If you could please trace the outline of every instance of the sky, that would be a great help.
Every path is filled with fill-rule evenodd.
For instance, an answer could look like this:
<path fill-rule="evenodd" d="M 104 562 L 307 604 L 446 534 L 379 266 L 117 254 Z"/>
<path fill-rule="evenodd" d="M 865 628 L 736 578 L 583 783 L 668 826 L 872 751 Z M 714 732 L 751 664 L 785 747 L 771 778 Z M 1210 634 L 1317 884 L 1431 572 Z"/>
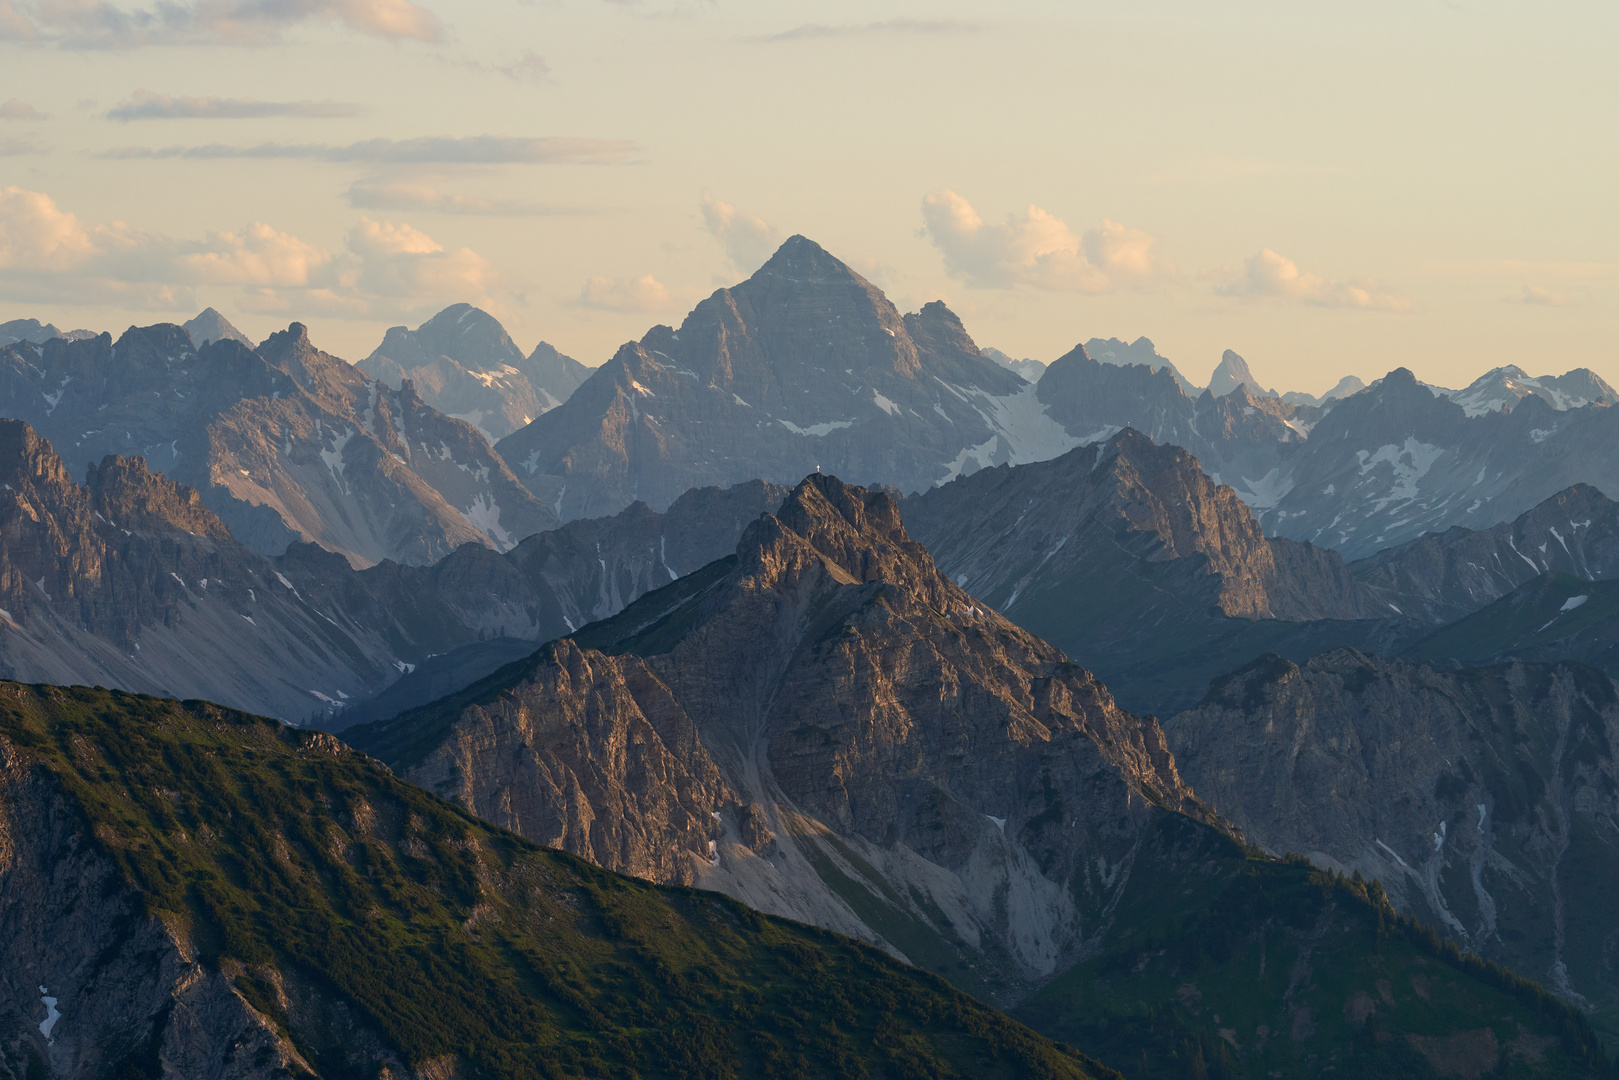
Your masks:
<path fill-rule="evenodd" d="M 1265 386 L 1320 393 L 1349 373 L 1369 380 L 1403 364 L 1427 381 L 1454 387 L 1509 362 L 1541 375 L 1586 366 L 1619 385 L 1614 316 L 1619 313 L 1619 4 L 1423 0 L 1290 3 L 1195 0 L 934 2 L 571 0 L 0 0 L 0 320 L 25 317 L 97 330 L 184 319 L 211 304 L 256 340 L 296 319 L 329 351 L 358 362 L 393 324 L 417 325 L 451 302 L 470 301 L 495 314 L 525 351 L 543 339 L 589 365 L 756 269 L 785 237 L 802 232 L 879 285 L 903 311 L 944 299 L 980 344 L 1050 362 L 1090 337 L 1149 338 L 1194 382 L 1204 382 L 1225 348 L 1237 350 Z"/>

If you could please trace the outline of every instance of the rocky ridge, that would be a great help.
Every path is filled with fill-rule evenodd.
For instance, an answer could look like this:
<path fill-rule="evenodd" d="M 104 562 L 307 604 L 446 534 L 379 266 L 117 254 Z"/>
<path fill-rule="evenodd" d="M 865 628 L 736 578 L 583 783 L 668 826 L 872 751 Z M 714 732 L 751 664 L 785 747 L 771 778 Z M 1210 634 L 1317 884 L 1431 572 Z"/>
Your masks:
<path fill-rule="evenodd" d="M 813 475 L 773 514 L 748 527 L 733 558 L 718 562 L 440 703 L 346 734 L 358 746 L 492 822 L 625 872 L 717 889 L 760 908 L 863 936 L 927 966 L 974 963 L 979 991 L 998 999 L 1054 973 L 1108 935 L 1112 881 L 1137 834 L 1166 809 L 1208 817 L 1175 774 L 1154 722 L 1123 713 L 1095 679 L 949 582 L 905 532 L 892 498 Z"/>

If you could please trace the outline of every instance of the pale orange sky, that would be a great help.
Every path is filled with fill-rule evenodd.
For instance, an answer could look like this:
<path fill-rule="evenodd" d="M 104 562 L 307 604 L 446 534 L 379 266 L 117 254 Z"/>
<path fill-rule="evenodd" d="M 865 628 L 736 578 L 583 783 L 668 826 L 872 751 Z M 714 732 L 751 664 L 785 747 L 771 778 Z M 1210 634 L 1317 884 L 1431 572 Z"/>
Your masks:
<path fill-rule="evenodd" d="M 1503 362 L 1544 374 L 1586 365 L 1619 384 L 1615 117 L 1619 16 L 1612 4 L 1402 3 L 794 3 L 310 1 L 293 22 L 254 21 L 247 0 L 155 8 L 0 2 L 0 320 L 28 316 L 94 330 L 186 317 L 210 303 L 257 338 L 298 318 L 328 350 L 358 361 L 397 323 L 417 324 L 445 304 L 467 299 L 496 313 L 525 350 L 542 337 L 589 364 L 752 270 L 785 235 L 804 232 L 877 282 L 906 311 L 936 297 L 956 308 L 979 343 L 1048 361 L 1090 336 L 1149 337 L 1196 382 L 1232 347 L 1267 385 L 1320 392 L 1348 372 L 1370 379 L 1402 363 L 1429 381 L 1456 386 Z"/>

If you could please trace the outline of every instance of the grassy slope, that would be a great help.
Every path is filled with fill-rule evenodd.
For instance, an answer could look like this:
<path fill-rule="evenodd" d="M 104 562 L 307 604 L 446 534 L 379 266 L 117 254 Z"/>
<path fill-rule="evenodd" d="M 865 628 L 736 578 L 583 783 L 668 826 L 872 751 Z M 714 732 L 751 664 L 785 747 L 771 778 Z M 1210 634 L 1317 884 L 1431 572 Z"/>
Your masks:
<path fill-rule="evenodd" d="M 116 692 L 0 684 L 0 734 L 49 769 L 83 810 L 88 831 L 119 865 L 152 914 L 188 928 L 206 961 L 243 972 L 236 985 L 299 1042 L 301 1034 L 251 973 L 273 966 L 340 996 L 410 1062 L 455 1055 L 482 1076 L 1082 1077 L 1113 1074 L 1027 1030 L 944 983 L 846 938 L 756 913 L 714 893 L 656 887 L 619 877 L 476 821 L 331 739 L 198 702 L 178 703 Z M 299 1045 L 324 1072 L 320 1047 Z"/>
<path fill-rule="evenodd" d="M 1119 908 L 1127 925 L 1110 949 L 1069 970 L 1013 1012 L 1030 1026 L 1110 1060 L 1134 1080 L 1336 1075 L 1399 1078 L 1471 1076 L 1592 1078 L 1616 1075 L 1585 1019 L 1538 987 L 1495 965 L 1461 955 L 1425 927 L 1394 915 L 1379 887 L 1317 871 L 1302 860 L 1276 861 L 1187 825 L 1161 844 L 1204 847 L 1201 880 L 1155 875 L 1151 861 L 1137 860 Z"/>

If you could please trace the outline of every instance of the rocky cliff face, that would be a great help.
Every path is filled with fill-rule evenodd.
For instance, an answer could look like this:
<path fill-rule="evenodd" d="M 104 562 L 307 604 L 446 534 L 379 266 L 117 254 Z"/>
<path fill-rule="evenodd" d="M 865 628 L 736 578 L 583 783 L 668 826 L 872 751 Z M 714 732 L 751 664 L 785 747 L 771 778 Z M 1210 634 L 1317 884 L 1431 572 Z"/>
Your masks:
<path fill-rule="evenodd" d="M 319 543 L 363 565 L 385 558 L 429 563 L 468 541 L 506 548 L 524 536 L 555 524 L 555 515 L 528 493 L 474 430 L 427 407 L 411 389 L 391 391 L 311 345 L 302 326 L 295 324 L 254 351 L 229 338 L 196 349 L 185 331 L 173 325 L 130 329 L 115 344 L 106 334 L 90 340 L 11 345 L 0 350 L 0 411 L 29 422 L 71 460 L 97 461 L 109 453 L 144 456 L 151 466 L 193 487 L 243 542 L 266 554 L 279 554 L 295 538 Z"/>
<path fill-rule="evenodd" d="M 589 372 L 584 366 L 543 343 L 526 358 L 496 319 L 468 303 L 449 306 L 413 331 L 403 326 L 388 329 L 382 343 L 360 365 L 368 374 L 397 389 L 408 379 L 427 403 L 441 412 L 474 425 L 491 443 L 517 430 L 566 399 Z"/>
<path fill-rule="evenodd" d="M 1083 1079 L 1118 1076 L 859 944 L 765 918 L 725 899 L 637 884 L 486 828 L 323 735 L 297 732 L 196 701 L 187 705 L 100 691 L 0 684 L 0 1075 L 12 1080 L 142 1076 L 261 1080 L 294 1076 L 362 1076 L 406 1080 L 601 1075 L 755 1075 L 775 1060 L 822 1056 L 871 1075 L 970 1075 Z"/>
<path fill-rule="evenodd" d="M 942 575 L 905 531 L 890 497 L 812 475 L 777 512 L 750 525 L 732 559 L 713 564 L 455 697 L 347 737 L 486 819 L 625 871 L 722 890 L 755 906 L 875 940 L 927 967 L 974 965 L 983 992 L 1000 997 L 1050 974 L 1108 937 L 1112 890 L 1139 830 L 1167 810 L 1207 816 L 1176 774 L 1155 723 L 1120 711 L 1100 684 L 1053 649 L 991 612 Z"/>
<path fill-rule="evenodd" d="M 1619 1003 L 1619 971 L 1610 901 L 1619 883 L 1619 767 L 1611 749 L 1619 737 L 1619 694 L 1607 677 L 1576 664 L 1519 664 L 1446 673 L 1344 650 L 1297 665 L 1271 655 L 1213 685 L 1202 704 L 1165 724 L 1178 762 L 1188 780 L 1256 843 L 1274 851 L 1307 854 L 1318 863 L 1380 880 L 1395 904 L 1482 955 L 1500 960 L 1573 1000 L 1610 1014 Z"/>
<path fill-rule="evenodd" d="M 346 707 L 366 700 L 443 654 L 498 639 L 512 653 L 618 611 L 637 597 L 725 553 L 755 516 L 778 505 L 784 491 L 759 484 L 690 493 L 662 516 L 638 505 L 612 519 L 574 522 L 561 531 L 537 534 L 505 555 L 469 544 L 429 568 L 386 563 L 357 572 L 340 556 L 299 543 L 273 560 L 243 547 L 194 491 L 147 469 L 142 459 L 110 456 L 90 469 L 85 486 L 75 483 L 60 458 L 25 423 L 0 423 L 0 675 L 25 681 L 96 684 L 184 698 L 205 698 L 294 721 L 342 725 Z M 470 681 L 498 664 L 481 667 L 462 658 Z"/>
<path fill-rule="evenodd" d="M 661 326 L 622 348 L 563 404 L 497 445 L 531 486 L 561 491 L 560 512 L 566 518 L 611 512 L 639 498 L 659 510 L 690 487 L 732 483 L 751 478 L 790 483 L 819 468 L 848 478 L 913 490 L 999 460 L 1037 460 L 1076 443 L 1044 417 L 1032 385 L 982 355 L 955 316 L 937 302 L 903 317 L 876 288 L 811 241 L 794 236 L 749 280 L 699 303 L 677 331 Z"/>

